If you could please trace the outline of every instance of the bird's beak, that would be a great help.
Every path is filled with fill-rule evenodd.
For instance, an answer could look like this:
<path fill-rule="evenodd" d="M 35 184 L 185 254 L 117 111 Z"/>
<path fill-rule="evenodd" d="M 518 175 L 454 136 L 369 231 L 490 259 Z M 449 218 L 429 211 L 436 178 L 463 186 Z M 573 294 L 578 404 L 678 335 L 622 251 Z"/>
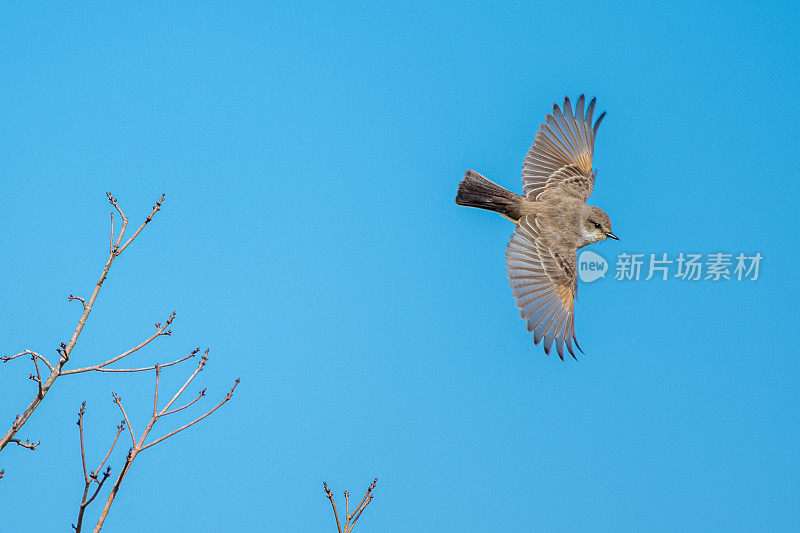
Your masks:
<path fill-rule="evenodd" d="M 610 232 L 606 233 L 606 235 L 607 237 L 615 240 L 620 240 L 617 236 Z"/>

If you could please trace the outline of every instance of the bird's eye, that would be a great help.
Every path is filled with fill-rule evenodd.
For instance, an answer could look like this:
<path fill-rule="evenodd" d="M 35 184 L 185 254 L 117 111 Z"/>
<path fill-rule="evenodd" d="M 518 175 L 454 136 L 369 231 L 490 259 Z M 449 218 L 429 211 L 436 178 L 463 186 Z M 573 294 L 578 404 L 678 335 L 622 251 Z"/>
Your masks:
<path fill-rule="evenodd" d="M 601 225 L 598 223 L 594 222 L 595 227 L 599 229 L 601 228 Z"/>

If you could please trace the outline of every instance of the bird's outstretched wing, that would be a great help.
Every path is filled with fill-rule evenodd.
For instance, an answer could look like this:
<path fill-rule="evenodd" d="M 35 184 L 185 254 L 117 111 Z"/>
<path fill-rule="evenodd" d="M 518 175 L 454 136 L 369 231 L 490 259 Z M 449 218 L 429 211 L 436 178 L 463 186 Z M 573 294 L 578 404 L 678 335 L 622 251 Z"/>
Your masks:
<path fill-rule="evenodd" d="M 577 295 L 576 249 L 564 249 L 547 242 L 534 217 L 526 216 L 520 220 L 508 244 L 506 253 L 508 277 L 522 319 L 526 321 L 528 331 L 533 332 L 535 345 L 544 339 L 544 350 L 548 355 L 554 341 L 559 355 L 563 361 L 565 343 L 570 354 L 575 357 L 572 345 L 573 340 L 579 349 L 574 330 L 574 300 Z"/>
<path fill-rule="evenodd" d="M 584 113 L 584 94 L 577 99 L 574 115 L 569 98 L 565 98 L 563 110 L 554 104 L 553 113 L 547 115 L 545 123 L 541 124 L 532 145 L 527 154 L 523 165 L 522 178 L 524 194 L 530 199 L 535 199 L 545 191 L 557 189 L 586 201 L 592 191 L 595 174 L 592 170 L 594 139 L 605 112 L 600 115 L 592 128 L 592 119 L 596 99 L 592 99 Z"/>

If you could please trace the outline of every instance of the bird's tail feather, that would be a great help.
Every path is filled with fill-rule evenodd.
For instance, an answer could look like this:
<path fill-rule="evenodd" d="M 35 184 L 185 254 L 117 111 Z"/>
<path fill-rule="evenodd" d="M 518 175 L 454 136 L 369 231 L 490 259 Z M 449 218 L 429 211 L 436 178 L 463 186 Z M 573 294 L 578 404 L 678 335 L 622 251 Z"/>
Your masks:
<path fill-rule="evenodd" d="M 459 186 L 455 201 L 459 205 L 479 208 L 496 212 L 514 221 L 518 221 L 521 216 L 519 207 L 522 196 L 514 193 L 491 181 L 474 171 L 468 170 Z"/>

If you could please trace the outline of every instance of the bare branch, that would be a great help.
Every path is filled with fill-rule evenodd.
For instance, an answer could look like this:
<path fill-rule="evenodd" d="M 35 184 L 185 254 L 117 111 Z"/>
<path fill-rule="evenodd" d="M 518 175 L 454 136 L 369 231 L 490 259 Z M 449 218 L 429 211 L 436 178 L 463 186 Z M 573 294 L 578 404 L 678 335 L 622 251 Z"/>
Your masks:
<path fill-rule="evenodd" d="M 349 511 L 349 497 L 350 495 L 348 491 L 344 491 L 346 503 L 346 510 L 344 528 L 342 528 L 332 492 L 324 481 L 323 484 L 326 497 L 330 500 L 334 514 L 339 533 L 351 533 L 357 521 L 367 506 L 373 499 L 372 492 L 377 484 L 378 478 L 376 477 L 367 490 L 361 501 L 351 514 Z"/>
<path fill-rule="evenodd" d="M 202 389 L 199 393 L 197 397 L 181 407 L 162 413 L 158 416 L 166 416 L 183 410 L 189 407 L 206 395 L 206 389 Z"/>
<path fill-rule="evenodd" d="M 57 348 L 57 354 L 58 352 L 60 357 L 59 361 L 61 368 L 69 359 L 69 353 L 66 349 L 67 345 L 63 342 L 59 343 L 59 348 Z"/>
<path fill-rule="evenodd" d="M 159 412 L 159 392 L 160 374 L 163 369 L 183 362 L 199 353 L 199 347 L 187 355 L 168 363 L 136 368 L 108 368 L 114 363 L 140 350 L 162 335 L 172 335 L 169 327 L 175 318 L 174 311 L 164 323 L 155 323 L 156 331 L 137 345 L 100 363 L 76 369 L 65 369 L 114 261 L 135 239 L 160 210 L 165 197 L 161 196 L 143 222 L 130 236 L 126 235 L 129 220 L 115 198 L 108 192 L 107 197 L 113 208 L 110 215 L 109 255 L 90 295 L 86 298 L 70 294 L 67 302 L 78 301 L 82 303 L 83 310 L 71 335 L 66 342 L 61 342 L 57 350 L 59 357 L 54 365 L 40 354 L 27 350 L 11 356 L 0 357 L 0 361 L 6 362 L 25 355 L 30 356 L 36 370 L 28 377 L 37 383 L 38 390 L 36 396 L 22 413 L 16 416 L 10 429 L 0 439 L 0 451 L 10 442 L 33 451 L 41 442 L 21 441 L 16 435 L 38 407 L 56 380 L 63 375 L 91 372 L 137 372 L 155 370 L 156 380 L 153 402 L 153 415 L 138 439 L 119 395 L 111 393 L 122 414 L 123 420 L 117 427 L 116 433 L 106 453 L 95 470 L 89 472 L 86 457 L 84 417 L 86 410 L 84 401 L 81 405 L 78 418 L 82 470 L 85 484 L 77 525 L 73 526 L 78 532 L 82 528 L 85 509 L 98 495 L 110 475 L 111 467 L 106 465 L 123 431 L 128 428 L 132 444 L 121 470 L 106 501 L 94 530 L 99 531 L 119 490 L 120 486 L 138 453 L 161 442 L 201 421 L 212 414 L 231 399 L 240 380 L 236 379 L 234 384 L 222 400 L 202 415 L 145 445 L 155 423 L 161 418 L 189 409 L 205 395 L 205 388 L 192 400 L 179 407 L 173 406 L 207 363 L 208 349 L 201 358 L 196 368 L 165 406 Z M 39 360 L 51 371 L 47 377 L 41 376 Z M 119 230 L 115 231 L 115 211 L 123 221 Z M 0 479 L 4 474 L 4 470 L 0 470 Z"/>
<path fill-rule="evenodd" d="M 378 478 L 376 477 L 368 488 L 366 493 L 364 497 L 358 507 L 354 510 L 348 533 L 352 532 L 356 522 L 360 517 L 363 512 L 369 503 L 373 500 L 373 496 L 372 492 L 376 486 Z M 350 517 L 347 518 L 350 520 Z"/>
<path fill-rule="evenodd" d="M 82 465 L 85 482 L 88 484 L 90 481 L 86 465 L 85 453 L 84 440 L 84 434 L 83 417 L 85 413 L 85 406 L 87 402 L 83 401 L 80 408 L 79 413 L 79 417 L 77 423 L 79 428 L 80 442 L 81 455 Z"/>
<path fill-rule="evenodd" d="M 149 448 L 170 437 L 184 430 L 202 420 L 211 414 L 231 399 L 236 388 L 240 382 L 240 378 L 237 378 L 233 386 L 226 396 L 218 404 L 201 416 L 192 421 L 146 445 L 141 448 L 143 450 Z M 161 413 L 158 417 L 165 416 L 165 413 Z"/>
<path fill-rule="evenodd" d="M 99 465 L 97 469 L 90 474 L 91 478 L 96 480 L 99 472 L 100 471 L 112 452 L 121 433 L 124 429 L 126 425 L 125 421 L 123 419 L 117 427 L 117 431 L 113 440 L 106 454 Z M 110 472 L 110 465 L 107 470 Z"/>
<path fill-rule="evenodd" d="M 161 418 L 185 409 L 192 405 L 206 394 L 204 389 L 195 399 L 183 406 L 175 409 L 168 409 L 172 405 L 201 370 L 205 366 L 208 354 L 208 349 L 196 368 L 172 399 L 159 413 L 158 408 L 158 402 L 160 375 L 163 365 L 155 365 L 156 383 L 154 392 L 153 413 L 143 432 L 137 441 L 129 420 L 122 406 L 120 397 L 114 393 L 114 401 L 120 408 L 130 431 L 133 444 L 127 455 L 125 464 L 113 486 L 93 531 L 99 532 L 122 483 L 134 460 L 139 453 L 188 428 L 210 415 L 231 399 L 240 381 L 237 377 L 233 386 L 224 398 L 214 407 L 199 417 L 148 444 L 144 444 L 155 423 Z"/>
<path fill-rule="evenodd" d="M 126 412 L 121 402 L 121 398 L 114 392 L 112 392 L 113 399 L 114 403 L 116 403 L 120 409 L 124 417 L 124 421 L 127 425 L 130 432 L 131 439 L 134 446 L 136 445 L 136 440 L 133 429 L 131 425 Z"/>
<path fill-rule="evenodd" d="M 199 349 L 194 350 L 188 355 L 181 358 L 165 364 L 159 364 L 151 366 L 138 368 L 100 368 L 96 369 L 94 371 L 112 373 L 132 373 L 155 370 L 156 366 L 163 369 L 164 368 L 178 364 L 193 357 L 198 353 Z"/>
<path fill-rule="evenodd" d="M 93 371 L 116 371 L 113 369 L 105 369 L 105 367 L 128 356 L 144 347 L 160 336 L 165 335 L 171 335 L 171 330 L 167 329 L 176 317 L 174 310 L 170 316 L 164 324 L 156 323 L 156 332 L 138 345 L 116 356 L 101 363 L 86 367 L 61 371 L 61 375 L 68 375 Z"/>
<path fill-rule="evenodd" d="M 25 355 L 30 355 L 37 358 L 43 362 L 52 372 L 53 366 L 45 357 L 38 353 L 28 349 L 26 349 L 19 353 L 12 356 L 6 356 L 0 357 L 0 361 L 4 363 L 22 356 Z"/>
<path fill-rule="evenodd" d="M 103 477 L 98 481 L 96 476 L 92 480 L 97 482 L 97 486 L 95 491 L 93 495 L 85 502 L 84 508 L 90 504 L 91 504 L 101 489 L 106 479 L 110 476 L 111 468 L 112 467 L 108 466 L 103 474 Z"/>
<path fill-rule="evenodd" d="M 111 469 L 109 465 L 103 473 L 102 478 L 98 479 L 99 473 L 114 448 L 120 434 L 123 430 L 124 426 L 124 422 L 117 426 L 117 432 L 108 451 L 97 469 L 91 472 L 87 472 L 84 444 L 84 433 L 83 420 L 85 412 L 85 406 L 86 402 L 84 400 L 79 411 L 79 418 L 77 423 L 80 433 L 81 457 L 84 475 L 85 485 L 79 509 L 77 524 L 72 526 L 76 533 L 81 531 L 85 509 L 91 504 L 101 490 L 103 485 L 110 475 Z M 88 497 L 90 487 L 92 483 L 96 483 L 95 489 L 92 495 Z"/>
<path fill-rule="evenodd" d="M 116 253 L 119 254 L 126 248 L 153 218 L 160 209 L 165 197 L 163 193 L 161 198 L 157 201 L 152 210 L 150 214 L 136 231 L 119 249 Z M 127 219 L 124 219 L 123 230 L 120 234 L 120 238 L 122 237 L 122 233 L 124 233 L 124 227 L 127 223 Z"/>
<path fill-rule="evenodd" d="M 342 529 L 340 523 L 337 510 L 332 492 L 328 487 L 326 482 L 323 481 L 323 485 L 326 496 L 330 501 L 332 507 L 336 522 L 338 533 L 342 533 Z"/>
<path fill-rule="evenodd" d="M 161 415 L 163 415 L 182 394 L 188 386 L 202 369 L 206 365 L 208 358 L 209 349 L 206 350 L 198 364 L 197 368 L 195 370 L 186 381 L 182 387 L 177 391 L 173 397 L 169 402 L 162 410 Z"/>
<path fill-rule="evenodd" d="M 117 247 L 111 246 L 108 258 L 89 298 L 83 301 L 83 311 L 71 336 L 67 342 L 61 344 L 58 350 L 60 357 L 57 364 L 51 364 L 43 357 L 37 354 L 38 358 L 46 364 L 50 370 L 50 374 L 40 387 L 36 394 L 22 414 L 18 415 L 11 427 L 0 439 L 0 450 L 4 449 L 10 442 L 20 443 L 14 437 L 19 430 L 28 420 L 41 403 L 56 379 L 62 375 L 64 366 L 69 360 L 71 354 L 84 327 L 113 262 L 123 249 L 127 247 L 159 210 L 164 199 L 164 195 L 162 195 L 145 221 L 120 249 L 119 246 L 127 225 L 127 220 L 114 197 L 109 192 L 108 197 L 111 203 L 123 218 L 123 225 L 117 240 Z M 113 215 L 112 218 L 112 235 L 111 239 L 113 244 Z M 4 358 L 0 359 L 5 361 L 12 360 L 13 356 L 9 359 Z"/>
<path fill-rule="evenodd" d="M 4 363 L 10 361 L 19 357 L 27 354 L 29 352 L 26 350 L 24 351 L 16 354 L 12 356 L 4 356 L 0 357 L 0 361 Z"/>
<path fill-rule="evenodd" d="M 34 377 L 33 373 L 29 375 L 29 379 L 31 379 L 37 383 L 38 389 L 38 397 L 41 399 L 43 396 L 42 387 L 42 383 L 37 361 L 36 355 L 32 355 L 31 358 L 34 364 L 36 373 Z"/>
<path fill-rule="evenodd" d="M 68 302 L 75 301 L 80 301 L 85 309 L 86 305 L 87 305 L 85 299 L 81 297 L 75 296 L 71 294 L 68 297 Z"/>
<path fill-rule="evenodd" d="M 153 407 L 153 413 L 152 418 L 155 419 L 157 418 L 158 406 L 158 401 L 159 383 L 161 368 L 157 363 L 155 366 L 155 385 Z"/>
<path fill-rule="evenodd" d="M 15 438 L 11 438 L 9 442 L 17 444 L 18 446 L 32 450 L 35 450 L 40 443 L 39 441 L 32 443 L 27 439 L 23 442 L 19 439 Z"/>
<path fill-rule="evenodd" d="M 348 529 L 348 533 L 352 532 L 353 529 L 356 522 L 360 517 L 362 513 L 366 507 L 373 499 L 373 495 L 369 495 L 364 505 L 358 509 L 358 511 L 352 519 L 352 522 L 350 522 L 350 528 Z"/>
<path fill-rule="evenodd" d="M 117 211 L 120 215 L 123 221 L 123 224 L 118 236 L 117 240 L 112 250 L 113 255 L 119 255 L 119 245 L 127 227 L 128 219 L 124 214 L 118 204 L 116 199 L 109 191 L 106 194 L 111 204 Z M 112 240 L 113 238 L 113 232 L 112 234 Z M 113 211 L 112 213 L 112 218 L 113 216 Z M 112 224 L 113 222 L 113 217 L 112 219 Z"/>

